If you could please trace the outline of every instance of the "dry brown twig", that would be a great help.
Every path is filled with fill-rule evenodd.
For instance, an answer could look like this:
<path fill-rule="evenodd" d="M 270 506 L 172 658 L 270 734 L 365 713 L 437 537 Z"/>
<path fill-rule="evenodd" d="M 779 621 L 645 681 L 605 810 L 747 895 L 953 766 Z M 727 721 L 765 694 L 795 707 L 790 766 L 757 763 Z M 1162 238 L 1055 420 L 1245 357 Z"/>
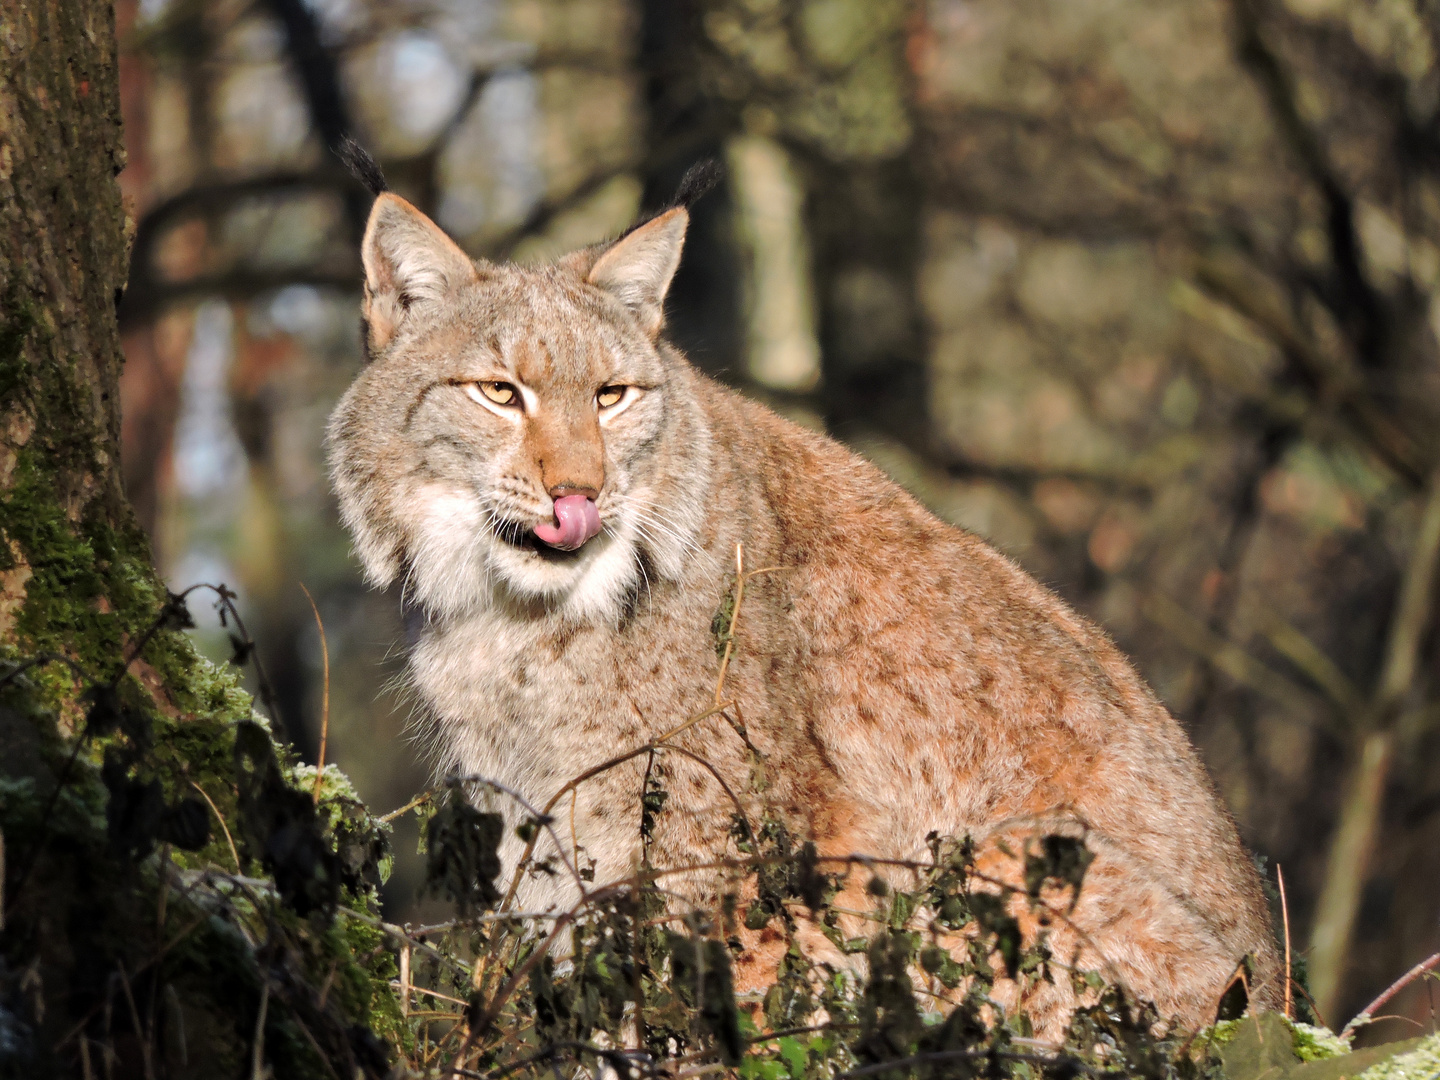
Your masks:
<path fill-rule="evenodd" d="M 226 839 L 236 866 L 236 874 L 243 874 L 243 867 L 234 841 L 224 817 L 212 799 L 196 781 L 191 779 L 190 783 L 210 807 L 215 816 Z"/>
<path fill-rule="evenodd" d="M 327 639 L 322 619 L 311 593 L 303 583 L 298 583 L 310 606 L 317 626 L 322 654 L 322 715 L 313 792 L 313 801 L 318 805 L 322 788 L 328 736 L 330 685 L 330 670 Z"/>
<path fill-rule="evenodd" d="M 735 643 L 735 634 L 743 601 L 746 578 L 744 571 L 744 559 L 743 544 L 737 542 L 735 551 L 736 565 L 736 591 L 734 604 L 732 608 L 725 647 L 721 661 L 715 690 L 714 699 L 717 705 L 721 700 L 723 689 Z"/>
<path fill-rule="evenodd" d="M 375 820 L 381 823 L 387 823 L 424 804 L 430 800 L 439 789 L 431 788 L 395 810 L 379 816 Z"/>
<path fill-rule="evenodd" d="M 132 991 L 131 984 L 122 963 L 117 963 L 117 970 L 134 1028 L 136 1040 L 140 1045 L 145 1080 L 155 1080 L 152 1056 L 151 1032 L 142 1025 Z"/>
<path fill-rule="evenodd" d="M 398 966 L 398 986 L 400 1001 L 401 1016 L 406 1017 L 410 1016 L 410 988 L 411 946 L 407 943 L 403 943 L 399 951 Z"/>
<path fill-rule="evenodd" d="M 1414 980 L 1440 967 L 1440 953 L 1436 953 L 1413 967 L 1396 981 L 1346 1024 L 1339 1034 L 1342 1039 L 1352 1031 L 1377 1019 L 1373 1013 L 1386 1004 Z"/>
<path fill-rule="evenodd" d="M 252 1046 L 252 1080 L 265 1080 L 267 1071 L 264 1067 L 264 1031 L 267 1013 L 270 988 L 270 982 L 267 976 L 263 981 Z"/>
<path fill-rule="evenodd" d="M 1284 941 L 1284 1014 L 1288 1020 L 1292 1016 L 1292 980 L 1291 975 L 1292 963 L 1290 927 L 1287 899 L 1283 871 L 1277 862 L 1277 880 L 1281 903 Z"/>

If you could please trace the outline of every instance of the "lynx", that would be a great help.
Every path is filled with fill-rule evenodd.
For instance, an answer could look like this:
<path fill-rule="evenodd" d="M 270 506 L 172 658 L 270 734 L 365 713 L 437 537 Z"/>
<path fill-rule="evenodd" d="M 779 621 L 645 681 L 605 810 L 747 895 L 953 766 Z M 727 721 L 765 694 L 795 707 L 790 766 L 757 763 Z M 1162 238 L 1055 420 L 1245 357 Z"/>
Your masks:
<path fill-rule="evenodd" d="M 536 267 L 473 261 L 416 207 L 382 189 L 363 235 L 363 329 L 370 359 L 332 415 L 327 436 L 334 488 L 370 583 L 399 585 L 421 622 L 408 676 L 434 722 L 441 769 L 489 778 L 541 806 L 584 770 L 695 718 L 660 756 L 669 800 L 655 824 L 649 855 L 655 865 L 692 865 L 734 855 L 733 804 L 774 816 L 823 855 L 927 860 L 929 835 L 973 838 L 981 872 L 1013 881 L 1014 853 L 1044 833 L 1081 834 L 1095 857 L 1068 923 L 1051 927 L 1053 952 L 1109 974 L 1183 1026 L 1203 1026 L 1241 960 L 1252 958 L 1251 1005 L 1277 1003 L 1281 977 L 1261 883 L 1184 732 L 1105 635 L 981 539 L 941 522 L 864 459 L 700 374 L 661 335 L 665 294 L 679 263 L 690 214 L 686 198 L 617 239 Z M 580 783 L 557 811 L 557 842 L 605 883 L 633 874 L 639 850 L 644 756 Z M 720 665 L 711 623 L 733 583 L 737 547 L 749 573 L 722 691 L 744 736 L 711 709 Z M 1043 1035 L 1056 1036 L 1078 1002 L 1069 979 L 1008 990 Z M 735 965 L 740 988 L 764 986 L 784 943 L 750 932 Z M 578 883 L 562 873 L 526 876 L 518 898 L 523 909 L 570 906 Z M 522 848 L 513 831 L 501 852 L 509 870 Z M 687 886 L 698 901 L 715 888 L 698 876 Z M 750 782 L 757 754 L 766 782 Z"/>

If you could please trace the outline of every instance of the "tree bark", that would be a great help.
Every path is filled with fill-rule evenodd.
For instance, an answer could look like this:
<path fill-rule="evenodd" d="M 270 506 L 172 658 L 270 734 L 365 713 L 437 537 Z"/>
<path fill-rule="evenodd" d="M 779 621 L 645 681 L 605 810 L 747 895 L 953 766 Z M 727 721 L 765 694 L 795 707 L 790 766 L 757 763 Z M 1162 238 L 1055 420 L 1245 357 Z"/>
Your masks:
<path fill-rule="evenodd" d="M 157 578 L 146 540 L 123 493 L 118 457 L 121 354 L 116 309 L 125 281 L 129 227 L 116 178 L 123 166 L 114 16 L 108 0 L 0 0 L 0 1015 L 0 1077 L 90 1075 L 97 1054 L 107 1076 L 238 1076 L 247 1060 L 283 1075 L 383 1076 L 389 1056 L 369 1025 L 388 995 L 387 974 L 329 930 L 340 899 L 373 923 L 383 837 L 370 833 L 360 875 L 346 870 L 309 790 L 297 790 L 286 753 L 273 747 L 233 672 L 201 661 L 183 632 L 189 615 Z M 289 876 L 276 901 L 253 904 L 250 929 L 236 929 L 237 909 L 185 869 L 208 877 L 234 866 L 241 873 Z M 277 829 L 239 808 L 242 798 L 285 814 Z M 347 1002 L 328 992 L 326 973 L 365 989 Z M 270 842 L 278 829 L 301 839 L 297 861 Z M 254 642 L 237 638 L 237 657 L 250 654 Z"/>
<path fill-rule="evenodd" d="M 145 544 L 122 493 L 118 463 L 120 350 L 115 308 L 125 281 L 127 228 L 116 176 L 123 166 L 113 8 L 101 0 L 0 1 L 0 524 L 5 542 L 0 558 L 0 643 L 100 660 L 96 652 L 154 613 L 151 603 L 133 604 L 124 584 L 156 584 Z"/>

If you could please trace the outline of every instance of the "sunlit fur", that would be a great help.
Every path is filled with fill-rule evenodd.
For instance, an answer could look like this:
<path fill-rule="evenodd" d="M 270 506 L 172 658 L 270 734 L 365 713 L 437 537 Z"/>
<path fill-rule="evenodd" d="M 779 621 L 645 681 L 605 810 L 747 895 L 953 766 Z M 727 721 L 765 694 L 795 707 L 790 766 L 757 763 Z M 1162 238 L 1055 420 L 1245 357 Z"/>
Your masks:
<path fill-rule="evenodd" d="M 538 852 L 556 862 L 524 880 L 518 899 L 528 909 L 571 905 L 581 888 L 571 869 L 592 868 L 596 884 L 626 878 L 640 854 L 639 803 L 648 764 L 669 795 L 648 852 L 657 866 L 734 858 L 733 814 L 778 819 L 825 854 L 928 859 L 928 834 L 973 837 L 981 871 L 1019 886 L 1026 847 L 1048 831 L 1081 836 L 1096 855 L 1075 909 L 1045 928 L 1017 896 L 1011 907 L 1029 938 L 1046 932 L 1058 965 L 1051 980 L 997 983 L 997 1001 L 1026 1010 L 1043 1036 L 1056 1037 L 1079 999 L 1064 966 L 1100 969 L 1189 1026 L 1207 1022 L 1227 979 L 1247 953 L 1257 961 L 1252 1001 L 1278 1002 L 1278 964 L 1258 877 L 1182 730 L 1104 635 L 980 539 L 945 525 L 860 458 L 700 376 L 659 337 L 665 291 L 679 259 L 686 211 L 672 210 L 613 244 L 534 269 L 473 263 L 413 207 L 388 194 L 378 199 L 365 240 L 367 342 L 373 358 L 335 411 L 328 434 L 334 487 L 369 578 L 379 586 L 398 580 L 424 622 L 410 658 L 410 681 L 433 720 L 440 769 L 493 778 L 541 807 L 582 771 L 670 731 L 711 706 L 720 663 L 711 629 L 740 545 L 752 570 L 723 691 L 743 732 L 717 716 L 687 727 L 660 752 L 593 775 L 555 808 L 560 850 L 545 839 Z M 545 552 L 526 539 L 560 489 L 596 491 L 603 531 L 574 553 Z M 780 935 L 742 931 L 735 979 L 742 990 L 766 985 L 787 945 Z M 671 892 L 712 904 L 721 886 L 712 873 L 666 878 Z M 516 386 L 520 408 L 469 392 L 484 380 Z M 620 409 L 601 410 L 596 394 L 611 384 L 637 387 Z M 840 963 L 823 936 L 799 918 L 804 947 Z M 840 906 L 866 905 L 862 875 Z M 520 851 L 512 832 L 501 852 L 509 873 Z"/>

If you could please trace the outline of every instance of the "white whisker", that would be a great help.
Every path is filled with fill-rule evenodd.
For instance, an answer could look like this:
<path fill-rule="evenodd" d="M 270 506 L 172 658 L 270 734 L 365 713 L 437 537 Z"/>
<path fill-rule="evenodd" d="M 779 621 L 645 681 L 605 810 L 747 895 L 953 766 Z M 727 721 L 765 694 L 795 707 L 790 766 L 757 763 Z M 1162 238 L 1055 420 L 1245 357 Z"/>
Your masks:
<path fill-rule="evenodd" d="M 628 515 L 638 522 L 643 522 L 651 527 L 659 534 L 678 544 L 696 555 L 703 555 L 704 551 L 692 537 L 683 532 L 672 523 L 663 518 L 655 507 L 642 503 L 633 496 L 622 496 L 625 500 L 625 509 Z"/>

